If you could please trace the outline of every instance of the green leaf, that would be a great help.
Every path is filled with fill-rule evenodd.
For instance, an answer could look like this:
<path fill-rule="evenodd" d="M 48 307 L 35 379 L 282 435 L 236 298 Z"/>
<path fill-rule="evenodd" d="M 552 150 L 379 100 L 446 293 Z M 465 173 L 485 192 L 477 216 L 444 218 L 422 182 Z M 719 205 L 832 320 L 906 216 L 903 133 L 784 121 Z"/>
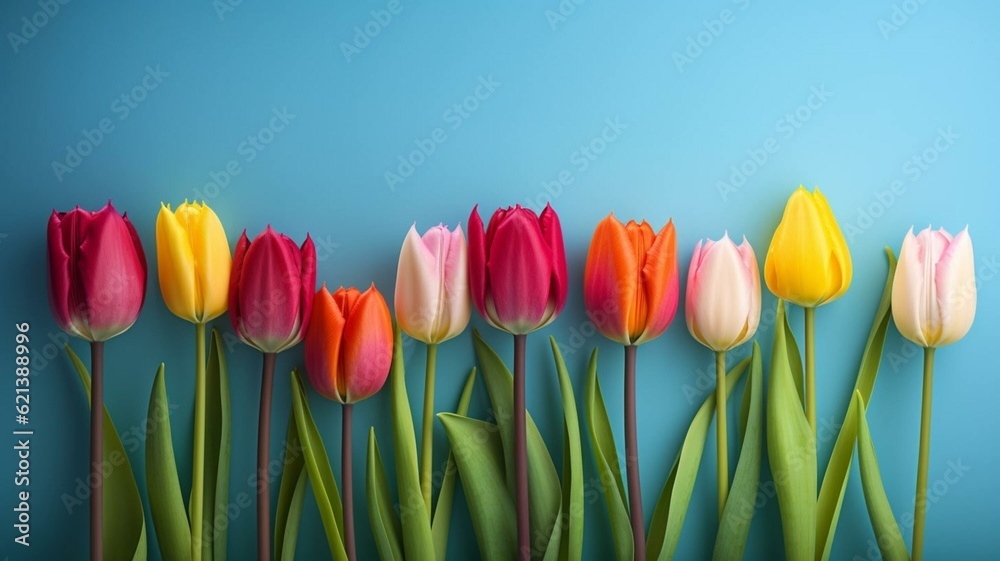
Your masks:
<path fill-rule="evenodd" d="M 618 561 L 631 561 L 633 557 L 633 534 L 631 528 L 629 509 L 612 427 L 605 407 L 596 368 L 588 368 L 585 400 L 590 440 L 598 473 L 603 489 L 610 521 L 610 526 L 615 552 L 615 556 Z M 592 365 L 596 364 L 597 350 L 595 349 L 591 357 Z"/>
<path fill-rule="evenodd" d="M 297 431 L 302 444 L 304 460 L 310 483 L 315 495 L 331 554 L 338 561 L 346 561 L 347 557 L 343 541 L 342 507 L 338 489 L 334 478 L 325 447 L 310 410 L 301 378 L 297 371 L 292 373 L 292 408 L 295 419 Z"/>
<path fill-rule="evenodd" d="M 486 561 L 509 561 L 517 558 L 516 517 L 514 503 L 506 486 L 504 452 L 497 425 L 448 413 L 437 414 L 444 426 L 459 473 L 462 485 L 469 508 L 481 558 Z"/>
<path fill-rule="evenodd" d="M 714 548 L 713 559 L 717 561 L 736 561 L 743 559 L 746 542 L 754 513 L 759 481 L 763 442 L 762 438 L 763 426 L 763 371 L 759 345 L 754 341 L 748 382 L 744 388 L 743 408 L 745 421 L 743 425 L 741 450 L 736 471 L 723 513 Z"/>
<path fill-rule="evenodd" d="M 582 559 L 584 520 L 584 490 L 582 453 L 579 420 L 571 379 L 555 338 L 550 336 L 550 341 L 558 375 L 562 399 L 564 422 L 563 480 L 562 491 L 562 513 L 560 522 L 555 527 L 566 534 L 561 539 L 559 559 L 563 561 Z M 596 348 L 591 356 L 588 372 L 593 371 L 596 376 L 597 362 Z"/>
<path fill-rule="evenodd" d="M 102 540 L 104 548 L 104 558 L 110 561 L 126 560 L 139 561 L 147 561 L 147 547 L 145 521 L 141 498 L 129 460 L 106 406 L 103 413 L 103 429 L 104 447 L 102 457 L 103 465 L 112 467 L 103 479 L 104 520 Z M 91 379 L 86 367 L 67 344 L 65 348 L 76 370 L 83 385 L 89 401 L 91 393 Z"/>
<path fill-rule="evenodd" d="M 369 431 L 367 469 L 367 497 L 371 527 L 375 540 L 377 550 L 382 560 L 402 561 L 404 557 L 402 532 L 399 521 L 394 510 L 394 505 L 375 435 L 373 426 Z"/>
<path fill-rule="evenodd" d="M 866 418 L 864 402 L 860 390 L 856 390 L 854 396 L 858 430 L 858 446 L 859 463 L 863 489 L 870 518 L 878 546 L 885 561 L 909 561 L 909 555 L 893 514 L 882 483 L 878 463 Z"/>
<path fill-rule="evenodd" d="M 798 359 L 785 313 L 784 302 L 779 300 L 777 308 L 777 323 L 779 328 L 775 329 L 767 403 L 767 426 L 768 454 L 779 502 L 787 561 L 813 561 L 816 552 L 817 480 L 815 435 L 806 419 L 793 377 L 791 365 Z"/>
<path fill-rule="evenodd" d="M 192 559 L 191 530 L 178 476 L 171 435 L 169 408 L 164 381 L 165 369 L 162 363 L 156 373 L 150 397 L 147 414 L 148 436 L 146 442 L 146 476 L 150 510 L 160 552 L 164 559 L 181 561 Z"/>
<path fill-rule="evenodd" d="M 443 478 L 433 516 L 432 531 L 437 561 L 445 561 L 447 549 L 455 486 L 457 481 L 458 473 L 453 454 L 449 453 Z M 467 415 L 476 376 L 476 370 L 474 367 L 470 373 L 463 388 L 456 411 L 458 415 L 463 416 Z"/>
<path fill-rule="evenodd" d="M 230 401 L 227 371 L 221 334 L 217 329 L 212 329 L 207 369 L 204 492 L 204 514 L 203 531 L 206 538 L 203 542 L 203 561 L 225 561 L 227 548 L 229 474 L 231 450 L 231 424 Z M 215 520 L 223 521 L 219 527 L 215 527 Z"/>
<path fill-rule="evenodd" d="M 862 398 L 860 402 L 852 399 L 845 416 L 824 475 L 817 507 L 817 559 L 827 561 L 832 551 L 833 541 L 853 457 L 857 430 L 857 406 L 869 403 L 880 364 L 891 315 L 891 297 L 896 261 L 892 251 L 887 248 L 888 272 L 881 298 L 862 357 L 854 388 Z"/>
<path fill-rule="evenodd" d="M 559 520 L 562 505 L 561 484 L 552 459 L 538 430 L 530 415 L 526 413 L 526 425 L 529 489 L 531 498 L 529 515 L 533 548 L 532 557 L 541 557 L 552 545 L 553 530 Z M 482 338 L 478 331 L 474 329 L 474 345 L 483 376 L 500 432 L 500 436 L 503 447 L 506 470 L 506 480 L 513 499 L 514 464 L 513 383 L 511 374 L 504 363 Z M 549 537 L 542 544 L 539 537 Z"/>
<path fill-rule="evenodd" d="M 400 502 L 400 516 L 405 556 L 411 559 L 431 560 L 435 558 L 434 543 L 430 522 L 420 485 L 415 435 L 405 384 L 405 372 L 402 342 L 400 328 L 396 325 L 394 329 L 394 344 L 392 362 L 390 373 L 390 395 L 392 411 L 392 421 L 397 483 Z"/>
<path fill-rule="evenodd" d="M 305 468 L 302 444 L 299 438 L 293 410 L 290 415 L 285 443 L 285 451 L 283 467 L 275 518 L 274 539 L 274 553 L 275 561 L 294 561 L 298 534 L 308 478 Z"/>
<path fill-rule="evenodd" d="M 716 400 L 714 391 L 706 399 L 697 412 L 689 427 L 680 451 L 655 507 L 647 538 L 647 560 L 671 560 L 676 550 L 695 482 L 709 428 L 714 418 Z M 727 396 L 731 396 L 735 386 L 752 360 L 748 357 L 739 362 L 726 376 Z"/>

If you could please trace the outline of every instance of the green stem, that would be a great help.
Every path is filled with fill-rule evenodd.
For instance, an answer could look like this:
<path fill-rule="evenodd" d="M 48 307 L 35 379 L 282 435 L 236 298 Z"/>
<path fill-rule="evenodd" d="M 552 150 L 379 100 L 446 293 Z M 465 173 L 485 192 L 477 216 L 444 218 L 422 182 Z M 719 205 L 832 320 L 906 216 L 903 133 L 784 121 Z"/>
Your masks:
<path fill-rule="evenodd" d="M 716 351 L 716 375 L 717 383 L 716 387 L 717 463 L 718 500 L 719 518 L 722 518 L 727 500 L 729 483 L 728 454 L 727 427 L 727 388 L 726 384 L 725 351 Z"/>
<path fill-rule="evenodd" d="M 421 446 L 421 467 L 420 472 L 422 493 L 428 516 L 432 514 L 433 439 L 434 405 L 434 392 L 437 346 L 436 342 L 427 345 L 425 384 Z"/>
<path fill-rule="evenodd" d="M 930 444 L 931 414 L 934 348 L 924 348 L 924 366 L 920 434 L 917 478 L 912 551 L 912 561 L 922 561 L 927 503 L 927 493 L 928 467 Z"/>
<path fill-rule="evenodd" d="M 809 307 L 804 309 L 805 325 L 805 395 L 806 399 L 805 408 L 805 413 L 809 424 L 815 438 L 816 432 L 816 399 L 815 376 L 815 308 Z"/>
<path fill-rule="evenodd" d="M 202 557 L 202 551 L 204 500 L 205 440 L 206 408 L 206 398 L 207 384 L 206 380 L 205 335 L 205 323 L 195 323 L 196 338 L 195 401 L 193 445 L 191 503 L 192 561 L 200 561 Z"/>

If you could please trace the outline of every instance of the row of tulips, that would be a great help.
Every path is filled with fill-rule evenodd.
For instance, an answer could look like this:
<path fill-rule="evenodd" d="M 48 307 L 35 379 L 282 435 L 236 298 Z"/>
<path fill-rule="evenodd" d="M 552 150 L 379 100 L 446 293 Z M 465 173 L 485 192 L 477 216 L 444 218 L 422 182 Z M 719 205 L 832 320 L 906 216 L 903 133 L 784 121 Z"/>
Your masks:
<path fill-rule="evenodd" d="M 276 355 L 305 340 L 305 369 L 316 392 L 343 405 L 341 548 L 348 559 L 355 560 L 351 436 L 352 405 L 380 391 L 390 373 L 394 351 L 392 319 L 386 302 L 373 283 L 368 289 L 316 287 L 316 254 L 309 235 L 301 245 L 268 227 L 252 241 L 243 232 L 232 257 L 223 225 L 208 205 L 186 202 L 175 209 L 163 205 L 156 222 L 157 265 L 162 297 L 171 312 L 195 325 L 196 350 L 192 493 L 187 516 L 180 506 L 180 526 L 190 525 L 188 534 L 169 555 L 161 535 L 163 556 L 198 560 L 224 557 L 224 530 L 212 527 L 211 483 L 225 486 L 227 474 L 211 473 L 221 453 L 228 459 L 228 437 L 206 445 L 206 417 L 212 417 L 212 388 L 229 403 L 220 348 L 206 358 L 205 324 L 227 312 L 238 339 L 263 353 L 263 368 L 258 432 L 258 552 L 262 561 L 271 555 L 268 471 L 271 397 Z M 411 226 L 400 251 L 394 298 L 396 322 L 402 331 L 427 345 L 419 485 L 428 517 L 432 514 L 434 386 L 437 346 L 465 332 L 473 306 L 490 325 L 513 335 L 513 503 L 516 508 L 517 553 L 522 558 L 532 557 L 527 418 L 525 408 L 526 335 L 550 324 L 566 305 L 569 282 L 560 220 L 550 206 L 539 215 L 519 206 L 496 211 L 485 226 L 476 208 L 470 216 L 468 242 L 461 228 L 433 227 L 421 235 Z M 95 213 L 79 209 L 51 215 L 48 229 L 50 306 L 58 325 L 92 344 L 91 478 L 95 483 L 91 501 L 91 559 L 102 559 L 103 343 L 134 324 L 145 299 L 147 269 L 144 251 L 132 223 L 109 204 Z M 623 223 L 610 214 L 595 229 L 585 267 L 583 301 L 599 333 L 625 346 L 625 444 L 631 552 L 635 559 L 647 559 L 636 433 L 636 347 L 663 335 L 675 316 L 680 296 L 675 229 L 671 221 L 657 232 L 646 221 Z M 966 229 L 956 236 L 929 229 L 906 235 L 891 290 L 893 316 L 901 334 L 927 349 L 916 504 L 925 504 L 930 425 L 930 385 L 934 348 L 958 341 L 970 328 L 976 308 L 972 245 Z M 715 354 L 719 381 L 715 393 L 719 517 L 725 517 L 729 488 L 726 353 L 754 338 L 761 314 L 761 290 L 756 253 L 744 237 L 738 245 L 726 233 L 721 239 L 697 242 L 687 276 L 684 319 L 692 336 Z M 765 256 L 764 276 L 767 287 L 782 300 L 805 308 L 805 349 L 803 395 L 798 405 L 815 439 L 815 309 L 844 295 L 851 283 L 852 265 L 846 242 L 822 193 L 799 188 L 791 197 Z M 916 508 L 912 558 L 921 559 L 925 508 Z M 794 524 L 784 522 L 789 558 L 800 558 L 788 535 Z M 783 520 L 791 518 L 785 498 L 779 488 Z M 158 533 L 168 525 L 154 514 Z"/>

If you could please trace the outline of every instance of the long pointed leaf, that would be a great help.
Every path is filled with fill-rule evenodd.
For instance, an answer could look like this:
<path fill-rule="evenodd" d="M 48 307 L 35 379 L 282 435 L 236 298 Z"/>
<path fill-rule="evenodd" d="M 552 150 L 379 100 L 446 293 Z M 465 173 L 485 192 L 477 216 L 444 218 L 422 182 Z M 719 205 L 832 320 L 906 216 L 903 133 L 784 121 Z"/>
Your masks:
<path fill-rule="evenodd" d="M 227 547 L 229 474 L 231 451 L 231 420 L 228 378 L 221 334 L 216 328 L 211 331 L 211 341 L 207 366 L 206 419 L 204 488 L 203 561 L 226 561 Z M 224 521 L 216 528 L 215 520 Z"/>
<path fill-rule="evenodd" d="M 305 467 L 302 445 L 298 433 L 293 410 L 290 415 L 285 443 L 285 451 L 283 467 L 275 518 L 274 537 L 274 551 L 275 561 L 294 561 L 298 533 L 308 478 Z"/>
<path fill-rule="evenodd" d="M 404 561 L 402 531 L 399 520 L 395 512 L 392 498 L 373 427 L 369 430 L 367 466 L 367 479 L 366 484 L 370 523 L 379 555 L 383 561 Z"/>
<path fill-rule="evenodd" d="M 432 520 L 432 531 L 437 561 L 445 561 L 447 549 L 455 486 L 457 482 L 458 473 L 453 454 L 449 454 Z M 474 367 L 470 373 L 463 388 L 456 411 L 457 415 L 463 416 L 467 415 L 476 378 L 476 370 Z"/>
<path fill-rule="evenodd" d="M 577 560 L 582 558 L 583 543 L 584 505 L 583 465 L 579 419 L 571 380 L 554 336 L 549 338 L 556 365 L 561 393 L 564 418 L 564 444 L 563 463 L 562 512 L 560 523 L 555 526 L 566 534 L 561 539 L 559 559 L 563 561 Z M 597 365 L 596 348 L 591 357 L 588 370 L 596 373 Z"/>
<path fill-rule="evenodd" d="M 161 364 L 157 371 L 151 392 L 147 414 L 148 436 L 146 442 L 146 473 L 149 504 L 160 552 L 164 559 L 183 561 L 191 558 L 191 530 L 178 476 L 171 434 L 169 411 L 164 378 L 165 365 Z"/>
<path fill-rule="evenodd" d="M 860 391 L 856 391 L 854 401 L 859 404 L 854 408 L 857 412 L 859 463 L 863 489 L 870 518 L 878 546 L 885 561 L 909 561 L 909 555 L 893 514 L 882 483 L 878 463 L 866 418 L 863 400 Z"/>

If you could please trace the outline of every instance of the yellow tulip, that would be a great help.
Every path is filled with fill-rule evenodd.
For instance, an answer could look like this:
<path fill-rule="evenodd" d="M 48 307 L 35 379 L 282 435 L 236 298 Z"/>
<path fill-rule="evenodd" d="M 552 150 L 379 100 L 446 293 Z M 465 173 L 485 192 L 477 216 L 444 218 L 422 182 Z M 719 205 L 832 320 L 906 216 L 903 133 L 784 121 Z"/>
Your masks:
<path fill-rule="evenodd" d="M 765 260 L 765 280 L 769 289 L 778 297 L 804 307 L 813 308 L 836 299 L 843 295 L 849 287 L 852 276 L 852 264 L 846 241 L 826 200 L 817 187 L 812 194 L 801 186 L 789 198 L 781 220 L 774 234 Z"/>
<path fill-rule="evenodd" d="M 228 240 L 218 216 L 204 203 L 190 203 L 186 201 L 172 212 L 169 205 L 162 205 L 156 223 L 156 235 L 158 275 L 162 295 L 167 306 L 175 315 L 195 323 L 204 323 L 222 314 L 227 310 L 230 276 L 232 261 Z"/>

